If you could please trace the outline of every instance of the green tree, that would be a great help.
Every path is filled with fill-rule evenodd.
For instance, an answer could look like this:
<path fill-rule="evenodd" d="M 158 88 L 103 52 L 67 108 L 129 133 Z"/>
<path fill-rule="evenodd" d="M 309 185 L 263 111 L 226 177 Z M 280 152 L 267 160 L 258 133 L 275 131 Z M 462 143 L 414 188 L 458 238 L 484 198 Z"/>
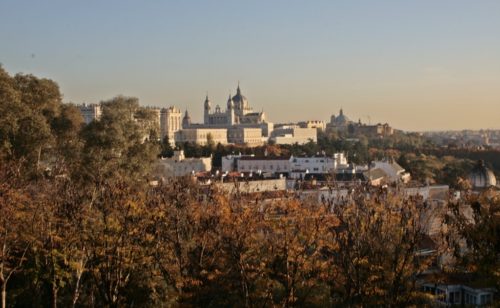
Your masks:
<path fill-rule="evenodd" d="M 121 179 L 131 179 L 138 181 L 145 178 L 157 158 L 158 149 L 157 142 L 147 140 L 147 133 L 133 118 L 139 107 L 137 99 L 118 96 L 112 100 L 101 103 L 103 108 L 101 119 L 91 123 L 82 130 L 82 138 L 84 142 L 82 164 L 83 174 L 94 183 L 99 183 L 106 180 Z"/>

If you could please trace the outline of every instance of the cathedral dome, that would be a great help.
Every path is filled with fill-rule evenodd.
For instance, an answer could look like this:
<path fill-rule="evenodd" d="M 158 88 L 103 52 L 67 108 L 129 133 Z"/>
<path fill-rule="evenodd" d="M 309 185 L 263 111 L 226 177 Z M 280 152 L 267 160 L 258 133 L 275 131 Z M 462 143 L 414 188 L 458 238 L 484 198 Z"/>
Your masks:
<path fill-rule="evenodd" d="M 350 119 L 346 116 L 344 114 L 342 109 L 340 109 L 340 112 L 338 116 L 334 119 L 336 127 L 337 126 L 343 126 L 347 125 L 350 121 Z"/>
<path fill-rule="evenodd" d="M 493 172 L 489 169 L 484 166 L 484 161 L 480 160 L 473 169 L 469 176 L 469 179 L 474 190 L 475 189 L 481 189 L 496 185 L 496 178 Z"/>
<path fill-rule="evenodd" d="M 248 105 L 247 98 L 241 94 L 241 91 L 239 85 L 238 86 L 236 95 L 232 97 L 232 101 L 233 101 L 235 106 L 240 108 L 244 108 Z"/>

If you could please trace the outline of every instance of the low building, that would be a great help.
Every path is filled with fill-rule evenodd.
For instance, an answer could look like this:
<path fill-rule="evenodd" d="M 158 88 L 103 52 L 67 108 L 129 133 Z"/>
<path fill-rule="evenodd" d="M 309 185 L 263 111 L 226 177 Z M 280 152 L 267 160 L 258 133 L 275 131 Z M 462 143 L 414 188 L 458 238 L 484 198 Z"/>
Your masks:
<path fill-rule="evenodd" d="M 174 133 L 176 143 L 186 143 L 184 142 L 192 143 L 200 145 L 206 145 L 210 139 L 216 144 L 220 144 L 224 145 L 228 144 L 227 135 L 227 129 L 223 128 L 189 128 L 178 131 Z"/>
<path fill-rule="evenodd" d="M 227 193 L 233 193 L 237 192 L 250 194 L 251 193 L 258 193 L 278 191 L 285 191 L 287 187 L 286 186 L 286 178 L 280 178 L 278 179 L 270 179 L 248 180 L 237 181 L 231 182 L 217 183 L 215 184 L 218 188 Z"/>
<path fill-rule="evenodd" d="M 235 126 L 228 128 L 227 133 L 228 142 L 231 143 L 250 146 L 251 147 L 259 146 L 264 143 L 262 133 L 262 129 L 258 128 L 252 128 L 240 126 Z"/>
<path fill-rule="evenodd" d="M 310 142 L 317 142 L 317 128 L 302 128 L 297 125 L 284 125 L 275 127 L 269 140 L 277 144 L 306 144 Z"/>
<path fill-rule="evenodd" d="M 318 130 L 319 131 L 325 131 L 326 127 L 326 125 L 325 121 L 315 120 L 310 120 L 306 121 L 300 122 L 297 124 L 302 128 L 314 128 Z"/>
<path fill-rule="evenodd" d="M 211 171 L 212 167 L 212 157 L 192 158 L 185 158 L 184 153 L 181 149 L 180 151 L 174 151 L 174 156 L 170 158 L 161 158 L 159 162 L 162 168 L 161 173 L 166 177 L 176 177 L 190 175 L 195 174 L 199 172 L 204 172 Z"/>
<path fill-rule="evenodd" d="M 286 173 L 290 172 L 289 157 L 262 157 L 242 156 L 237 160 L 236 165 L 236 171 L 240 172 L 251 173 L 266 174 Z"/>
<path fill-rule="evenodd" d="M 333 157 L 322 156 L 302 157 L 290 157 L 290 169 L 292 178 L 305 178 L 307 174 L 328 174 L 332 173 L 339 168 L 345 168 L 348 166 L 346 157 L 345 157 L 344 153 L 335 153 Z"/>
<path fill-rule="evenodd" d="M 410 174 L 403 168 L 393 160 L 389 159 L 390 160 L 379 161 L 375 161 L 370 164 L 370 168 L 364 174 L 367 180 L 374 186 L 378 186 L 383 184 L 404 183 L 408 183 L 410 180 Z"/>
<path fill-rule="evenodd" d="M 494 303 L 495 295 L 498 291 L 487 284 L 487 281 L 482 280 L 471 273 L 461 274 L 447 274 L 439 275 L 436 277 L 427 278 L 425 282 L 421 284 L 421 290 L 434 296 L 435 299 L 438 305 L 449 306 L 465 306 L 469 307 L 488 306 Z"/>
<path fill-rule="evenodd" d="M 353 129 L 354 133 L 367 136 L 388 136 L 393 135 L 394 131 L 393 128 L 386 123 L 385 124 L 367 125 L 359 123 L 355 125 L 353 125 Z"/>

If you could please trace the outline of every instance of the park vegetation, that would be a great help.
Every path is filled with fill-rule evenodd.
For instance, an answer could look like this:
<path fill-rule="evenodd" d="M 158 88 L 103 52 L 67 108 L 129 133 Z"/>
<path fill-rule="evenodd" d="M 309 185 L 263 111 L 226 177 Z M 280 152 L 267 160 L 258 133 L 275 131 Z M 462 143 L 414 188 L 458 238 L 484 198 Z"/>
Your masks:
<path fill-rule="evenodd" d="M 230 195 L 221 192 L 214 186 L 202 188 L 189 178 L 162 181 L 151 186 L 151 172 L 158 155 L 172 152 L 167 142 L 158 142 L 154 131 L 145 125 L 152 114 L 139 106 L 137 99 L 120 96 L 104 102 L 102 118 L 85 126 L 78 109 L 73 104 L 63 104 L 57 84 L 50 80 L 22 74 L 11 76 L 0 67 L 0 286 L 2 294 L 2 307 L 103 307 L 240 306 L 244 307 L 295 306 L 388 306 L 427 305 L 433 299 L 419 290 L 418 275 L 432 266 L 432 260 L 420 257 L 417 253 L 424 238 L 427 203 L 420 197 L 407 198 L 384 190 L 374 190 L 366 198 L 367 187 L 360 185 L 341 206 L 304 200 L 287 195 L 271 200 L 251 198 L 237 191 Z M 474 202 L 478 224 L 472 226 L 456 211 L 446 220 L 456 237 L 470 241 L 472 249 L 467 255 L 458 254 L 462 267 L 487 273 L 493 271 L 493 281 L 498 278 L 498 219 L 498 197 L 486 196 Z M 301 150 L 295 146 L 287 148 L 269 146 L 260 150 L 276 155 Z M 234 150 L 211 144 L 209 149 L 220 154 Z M 451 241 L 441 249 L 453 248 L 456 243 Z M 331 151 L 342 147 L 333 143 Z"/>

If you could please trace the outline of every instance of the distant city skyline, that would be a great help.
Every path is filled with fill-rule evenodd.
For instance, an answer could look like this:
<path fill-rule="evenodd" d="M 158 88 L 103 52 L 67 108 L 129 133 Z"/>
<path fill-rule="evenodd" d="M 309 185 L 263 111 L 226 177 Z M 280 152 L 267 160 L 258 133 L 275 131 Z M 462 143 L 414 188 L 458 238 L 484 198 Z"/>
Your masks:
<path fill-rule="evenodd" d="M 342 107 L 350 120 L 375 123 L 389 123 L 392 127 L 409 131 L 480 129 L 500 129 L 500 1 L 490 0 L 475 1 L 455 0 L 431 1 L 296 1 L 292 0 L 260 1 L 164 1 L 141 3 L 133 1 L 87 1 L 83 2 L 18 0 L 0 0 L 0 64 L 11 73 L 30 73 L 55 80 L 59 84 L 65 102 L 94 103 L 120 95 L 139 97 L 140 104 L 164 107 L 173 105 L 188 111 L 195 122 L 203 121 L 202 105 L 207 91 L 213 104 L 224 108 L 229 94 L 234 94 L 239 80 L 242 91 L 256 111 L 264 110 L 269 120 L 275 123 L 305 120 L 327 120 Z"/>

